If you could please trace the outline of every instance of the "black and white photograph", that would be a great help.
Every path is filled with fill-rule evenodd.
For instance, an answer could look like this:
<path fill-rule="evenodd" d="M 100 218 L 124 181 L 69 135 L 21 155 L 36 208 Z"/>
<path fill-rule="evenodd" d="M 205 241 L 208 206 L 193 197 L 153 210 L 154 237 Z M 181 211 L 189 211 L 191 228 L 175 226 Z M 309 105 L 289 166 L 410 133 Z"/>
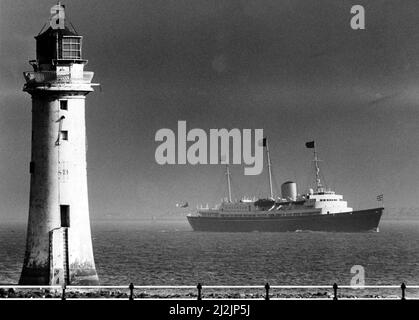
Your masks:
<path fill-rule="evenodd" d="M 419 300 L 419 1 L 413 0 L 89 0 L 0 0 L 0 306 L 8 301 L 52 301 L 132 301 L 132 305 L 156 301 L 165 302 L 159 311 L 169 319 L 257 319 L 257 304 L 263 302 L 275 311 L 276 303 L 315 301 L 342 302 Z"/>

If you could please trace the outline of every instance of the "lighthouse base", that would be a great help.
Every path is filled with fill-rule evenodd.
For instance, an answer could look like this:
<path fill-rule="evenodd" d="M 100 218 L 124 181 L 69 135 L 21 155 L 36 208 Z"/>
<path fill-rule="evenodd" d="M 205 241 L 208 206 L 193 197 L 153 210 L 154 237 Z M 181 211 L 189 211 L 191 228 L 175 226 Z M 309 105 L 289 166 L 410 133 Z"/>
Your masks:
<path fill-rule="evenodd" d="M 19 285 L 51 285 L 49 277 L 50 272 L 49 271 L 49 267 L 39 267 L 33 268 L 23 267 L 21 276 L 19 281 Z"/>
<path fill-rule="evenodd" d="M 61 285 L 65 283 L 73 285 L 99 285 L 99 281 L 97 273 L 95 269 L 70 269 L 70 279 L 66 282 L 65 277 L 66 272 L 64 268 L 58 268 L 54 269 L 53 273 L 50 272 L 50 268 L 28 268 L 24 267 L 19 281 L 19 285 Z"/>
<path fill-rule="evenodd" d="M 64 284 L 64 269 L 55 269 L 52 278 L 50 274 L 49 268 L 36 269 L 30 268 L 23 268 L 21 276 L 19 281 L 19 285 L 60 285 Z M 99 281 L 98 276 L 95 270 L 78 269 L 71 272 L 70 281 L 65 284 L 78 285 L 99 285 Z"/>
<path fill-rule="evenodd" d="M 71 256 L 69 249 L 69 228 L 65 227 L 60 227 L 49 232 L 49 255 L 44 263 L 33 264 L 29 266 L 25 262 L 19 284 L 26 285 L 99 285 L 99 281 L 93 260 L 87 257 L 77 256 Z"/>
<path fill-rule="evenodd" d="M 75 285 L 99 285 L 99 280 L 95 269 L 77 269 L 73 271 L 72 272 L 70 278 L 70 283 L 68 284 Z"/>

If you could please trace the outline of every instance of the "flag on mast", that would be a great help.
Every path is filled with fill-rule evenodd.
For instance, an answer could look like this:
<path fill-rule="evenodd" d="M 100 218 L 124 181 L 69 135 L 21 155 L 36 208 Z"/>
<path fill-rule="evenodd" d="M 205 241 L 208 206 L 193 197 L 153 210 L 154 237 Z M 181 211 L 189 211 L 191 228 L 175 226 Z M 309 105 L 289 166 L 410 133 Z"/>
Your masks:
<path fill-rule="evenodd" d="M 313 141 L 309 141 L 311 142 L 306 142 L 305 145 L 307 148 L 314 148 L 315 146 L 315 142 Z"/>
<path fill-rule="evenodd" d="M 381 194 L 377 196 L 377 201 L 383 201 L 383 194 Z"/>
<path fill-rule="evenodd" d="M 261 140 L 259 140 L 259 146 L 266 147 L 267 145 L 267 139 L 266 137 Z"/>

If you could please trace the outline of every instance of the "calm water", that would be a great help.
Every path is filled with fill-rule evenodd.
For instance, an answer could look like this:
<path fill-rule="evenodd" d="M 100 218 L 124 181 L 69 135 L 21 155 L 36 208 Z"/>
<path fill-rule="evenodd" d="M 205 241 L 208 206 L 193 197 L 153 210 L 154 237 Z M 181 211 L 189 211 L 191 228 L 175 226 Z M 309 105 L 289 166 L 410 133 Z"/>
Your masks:
<path fill-rule="evenodd" d="M 334 282 L 349 285 L 352 276 L 350 270 L 353 265 L 361 265 L 365 268 L 366 284 L 400 284 L 403 280 L 409 284 L 419 284 L 419 221 L 381 221 L 379 233 L 217 233 L 192 232 L 187 222 L 154 222 L 106 223 L 93 223 L 92 228 L 95 259 L 99 276 L 102 284 L 122 285 L 132 282 L 139 285 L 181 285 L 198 283 L 220 285 L 262 285 L 266 282 L 273 284 L 329 285 Z M 9 224 L 0 225 L 0 283 L 14 284 L 18 281 L 24 254 L 25 234 L 25 224 Z"/>

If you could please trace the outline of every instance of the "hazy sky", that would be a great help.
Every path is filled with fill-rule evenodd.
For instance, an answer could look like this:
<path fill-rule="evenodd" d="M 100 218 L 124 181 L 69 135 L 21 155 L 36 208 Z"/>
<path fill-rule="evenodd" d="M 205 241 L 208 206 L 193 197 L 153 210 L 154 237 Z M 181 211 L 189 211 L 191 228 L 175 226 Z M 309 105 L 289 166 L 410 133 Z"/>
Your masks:
<path fill-rule="evenodd" d="M 88 173 L 90 208 L 92 218 L 131 218 L 180 212 L 174 207 L 177 201 L 188 201 L 192 208 L 201 203 L 216 204 L 225 194 L 224 167 L 214 165 L 200 166 L 183 165 L 161 166 L 155 163 L 154 154 L 157 145 L 153 137 L 160 128 L 176 128 L 178 120 L 186 120 L 189 128 L 262 128 L 269 138 L 277 186 L 287 180 L 295 180 L 303 193 L 313 180 L 311 168 L 311 150 L 305 148 L 304 142 L 315 139 L 317 143 L 327 184 L 343 195 L 355 209 L 376 206 L 375 195 L 383 193 L 386 207 L 418 207 L 419 179 L 419 4 L 417 0 L 368 1 L 324 0 L 247 0 L 213 1 L 203 0 L 64 1 L 67 16 L 80 34 L 84 36 L 83 57 L 89 60 L 86 70 L 95 72 L 95 82 L 101 82 L 102 90 L 89 94 L 87 102 Z M 22 72 L 32 70 L 28 62 L 35 57 L 35 37 L 49 17 L 49 11 L 54 1 L 0 0 L 0 219 L 26 219 L 28 211 L 31 116 L 31 98 L 22 89 L 24 81 Z M 244 177 L 242 166 L 232 166 L 234 196 L 267 194 L 266 171 L 256 177 Z M 356 4 L 364 5 L 366 10 L 366 30 L 353 31 L 350 27 L 350 7 Z"/>

